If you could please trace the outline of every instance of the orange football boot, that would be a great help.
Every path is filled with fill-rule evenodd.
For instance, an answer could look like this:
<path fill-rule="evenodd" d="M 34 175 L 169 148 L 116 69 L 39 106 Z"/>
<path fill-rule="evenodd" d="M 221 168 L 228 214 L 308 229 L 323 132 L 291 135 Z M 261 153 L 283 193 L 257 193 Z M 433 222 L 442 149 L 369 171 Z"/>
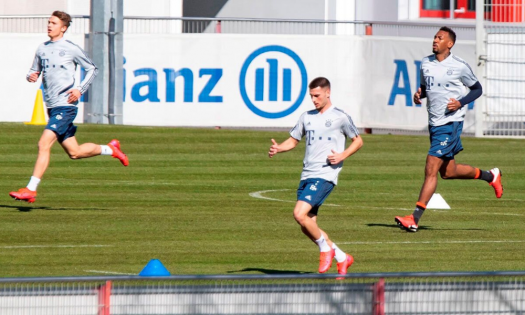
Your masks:
<path fill-rule="evenodd" d="M 344 275 L 347 274 L 347 271 L 349 267 L 353 264 L 354 260 L 354 259 L 351 255 L 347 254 L 346 253 L 346 257 L 345 261 L 338 263 L 337 264 L 337 268 L 338 272 L 340 275 Z M 340 280 L 345 279 L 342 277 L 340 277 L 335 279 Z"/>
<path fill-rule="evenodd" d="M 501 179 L 502 173 L 498 168 L 493 168 L 493 169 L 489 171 L 493 174 L 494 178 L 493 180 L 489 185 L 493 187 L 497 198 L 501 198 L 503 194 L 503 188 L 501 183 Z"/>
<path fill-rule="evenodd" d="M 20 200 L 25 201 L 29 203 L 34 203 L 36 199 L 37 193 L 36 191 L 32 191 L 25 187 L 25 188 L 18 189 L 20 190 L 14 192 L 10 192 L 9 195 L 16 200 Z"/>
<path fill-rule="evenodd" d="M 320 256 L 319 273 L 324 273 L 329 270 L 332 264 L 332 261 L 335 256 L 335 250 L 331 249 L 331 250 L 326 252 L 322 252 L 321 251 Z"/>
<path fill-rule="evenodd" d="M 417 232 L 419 226 L 415 223 L 413 215 L 409 215 L 404 217 L 396 216 L 395 219 L 396 222 L 400 228 L 409 231 L 413 232 Z"/>
<path fill-rule="evenodd" d="M 129 165 L 129 162 L 127 157 L 126 154 L 123 153 L 120 148 L 120 144 L 118 140 L 116 139 L 112 139 L 108 145 L 112 150 L 113 151 L 112 156 L 115 158 L 119 159 L 122 164 L 122 165 L 127 166 Z"/>

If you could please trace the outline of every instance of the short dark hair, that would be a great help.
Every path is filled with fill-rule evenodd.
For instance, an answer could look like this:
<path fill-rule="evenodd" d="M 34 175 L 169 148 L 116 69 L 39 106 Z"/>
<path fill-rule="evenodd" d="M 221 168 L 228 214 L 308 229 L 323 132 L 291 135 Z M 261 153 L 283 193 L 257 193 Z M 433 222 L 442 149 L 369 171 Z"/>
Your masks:
<path fill-rule="evenodd" d="M 68 29 L 72 21 L 71 17 L 68 13 L 61 11 L 54 11 L 52 14 L 52 16 L 54 16 L 61 20 L 64 26 L 66 26 Z M 66 30 L 67 32 L 67 29 Z"/>
<path fill-rule="evenodd" d="M 453 43 L 454 44 L 455 44 L 456 38 L 456 33 L 450 28 L 446 26 L 444 26 L 440 28 L 440 31 L 444 31 L 448 33 L 449 36 Z"/>
<path fill-rule="evenodd" d="M 328 87 L 330 90 L 330 82 L 327 78 L 323 77 L 317 77 L 311 81 L 309 85 L 309 89 L 313 89 L 319 87 L 324 88 Z"/>

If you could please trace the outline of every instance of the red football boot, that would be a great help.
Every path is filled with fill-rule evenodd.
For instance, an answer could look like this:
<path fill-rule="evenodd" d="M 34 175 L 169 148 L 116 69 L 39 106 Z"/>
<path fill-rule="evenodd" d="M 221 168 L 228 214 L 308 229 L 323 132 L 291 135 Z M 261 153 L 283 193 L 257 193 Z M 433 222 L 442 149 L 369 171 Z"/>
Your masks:
<path fill-rule="evenodd" d="M 395 219 L 396 222 L 400 228 L 409 231 L 413 232 L 417 232 L 419 226 L 415 223 L 413 215 L 409 215 L 404 217 L 396 216 Z"/>
<path fill-rule="evenodd" d="M 34 203 L 36 199 L 37 193 L 36 191 L 32 191 L 27 188 L 22 188 L 17 191 L 13 192 L 10 192 L 9 195 L 16 200 L 20 200 L 25 201 L 29 203 Z"/>
<path fill-rule="evenodd" d="M 501 198 L 503 193 L 503 188 L 501 182 L 501 178 L 502 174 L 500 170 L 497 168 L 493 168 L 493 169 L 489 171 L 493 174 L 494 178 L 493 180 L 489 185 L 493 187 L 497 198 Z"/>
<path fill-rule="evenodd" d="M 349 267 L 353 264 L 354 260 L 354 259 L 351 255 L 347 254 L 346 253 L 346 257 L 345 261 L 338 263 L 337 264 L 337 268 L 338 272 L 340 275 L 344 275 L 347 274 L 347 271 Z M 340 277 L 335 279 L 340 280 L 345 279 L 342 277 Z"/>
<path fill-rule="evenodd" d="M 112 156 L 115 158 L 119 159 L 121 163 L 125 166 L 128 166 L 129 164 L 128 158 L 127 158 L 126 154 L 123 153 L 120 148 L 120 144 L 118 140 L 116 139 L 112 139 L 108 145 L 112 150 L 113 151 Z"/>
<path fill-rule="evenodd" d="M 325 252 L 321 252 L 320 254 L 320 258 L 319 273 L 324 273 L 329 270 L 332 264 L 332 261 L 335 256 L 335 250 L 332 249 L 332 250 Z"/>

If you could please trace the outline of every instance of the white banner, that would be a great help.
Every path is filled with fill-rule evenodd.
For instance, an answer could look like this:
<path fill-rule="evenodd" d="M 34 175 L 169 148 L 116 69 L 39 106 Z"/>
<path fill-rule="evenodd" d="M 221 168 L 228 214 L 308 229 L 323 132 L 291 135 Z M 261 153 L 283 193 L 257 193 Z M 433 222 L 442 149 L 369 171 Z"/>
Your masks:
<path fill-rule="evenodd" d="M 346 111 L 358 122 L 360 115 L 360 108 L 355 87 L 359 86 L 361 79 L 351 73 L 360 50 L 361 42 L 358 37 L 292 36 L 202 35 L 173 35 L 157 36 L 129 35 L 125 37 L 124 44 L 126 81 L 125 90 L 124 123 L 135 125 L 212 126 L 234 126 L 293 127 L 301 113 L 314 108 L 308 93 L 308 83 L 317 76 L 326 76 L 332 83 L 333 103 Z"/>
<path fill-rule="evenodd" d="M 316 76 L 326 76 L 332 83 L 332 103 L 350 114 L 358 127 L 422 130 L 426 128 L 428 119 L 425 104 L 416 107 L 412 102 L 412 96 L 418 84 L 418 66 L 421 59 L 431 53 L 432 38 L 417 39 L 365 36 L 191 34 L 157 35 L 124 35 L 124 99 L 123 116 L 124 124 L 159 126 L 223 126 L 246 127 L 292 127 L 302 112 L 313 109 L 307 85 Z M 0 57 L 4 62 L 4 75 L 0 77 L 0 121 L 30 121 L 36 92 L 41 85 L 28 83 L 25 78 L 38 45 L 46 39 L 44 35 L 0 34 L 0 44 L 8 49 L 0 50 Z M 454 53 L 467 61 L 471 66 L 475 65 L 474 42 L 458 42 L 453 49 Z M 466 129 L 473 125 L 474 112 L 468 111 Z M 83 48 L 83 35 L 68 38 Z M 82 122 L 82 104 L 76 122 Z"/>

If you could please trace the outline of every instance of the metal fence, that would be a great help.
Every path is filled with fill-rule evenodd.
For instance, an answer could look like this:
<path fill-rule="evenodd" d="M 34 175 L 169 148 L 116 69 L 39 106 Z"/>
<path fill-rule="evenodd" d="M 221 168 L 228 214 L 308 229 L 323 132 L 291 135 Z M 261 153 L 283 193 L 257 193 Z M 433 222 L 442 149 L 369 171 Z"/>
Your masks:
<path fill-rule="evenodd" d="M 485 103 L 483 127 L 483 135 L 490 136 L 525 136 L 525 26 L 499 25 L 485 27 L 486 35 L 485 76 L 484 89 Z"/>
<path fill-rule="evenodd" d="M 170 34 L 193 33 L 216 33 L 239 34 L 316 34 L 365 35 L 367 22 L 360 21 L 341 21 L 307 20 L 259 19 L 237 18 L 204 18 L 182 17 L 152 17 L 128 16 L 123 19 L 124 34 Z M 46 31 L 48 16 L 0 16 L 0 33 L 42 33 Z M 72 16 L 73 20 L 68 32 L 78 34 L 89 34 L 89 16 Z"/>
<path fill-rule="evenodd" d="M 27 15 L 29 16 L 0 16 L 0 33 L 46 33 L 49 16 L 34 15 L 36 16 Z M 89 33 L 89 16 L 72 16 L 72 22 L 67 32 L 77 34 L 84 34 Z"/>
<path fill-rule="evenodd" d="M 92 277 L 20 278 L 0 279 L 0 315 L 38 314 L 67 315 L 84 314 L 112 315 L 125 314 L 371 314 L 375 315 L 390 314 L 525 314 L 525 271 L 509 272 L 484 272 L 400 273 L 348 274 L 341 280 L 337 274 L 240 275 L 194 275 L 159 277 L 122 276 L 108 277 Z"/>
<path fill-rule="evenodd" d="M 525 107 L 522 103 L 525 99 L 525 36 L 525 5 L 520 1 L 477 0 L 477 4 L 481 6 L 477 16 L 479 25 L 483 25 L 479 33 L 482 45 L 478 47 L 479 65 L 483 74 L 482 78 L 484 90 L 484 94 L 480 102 L 481 106 L 475 115 L 479 116 L 476 134 L 482 136 L 525 137 Z"/>

